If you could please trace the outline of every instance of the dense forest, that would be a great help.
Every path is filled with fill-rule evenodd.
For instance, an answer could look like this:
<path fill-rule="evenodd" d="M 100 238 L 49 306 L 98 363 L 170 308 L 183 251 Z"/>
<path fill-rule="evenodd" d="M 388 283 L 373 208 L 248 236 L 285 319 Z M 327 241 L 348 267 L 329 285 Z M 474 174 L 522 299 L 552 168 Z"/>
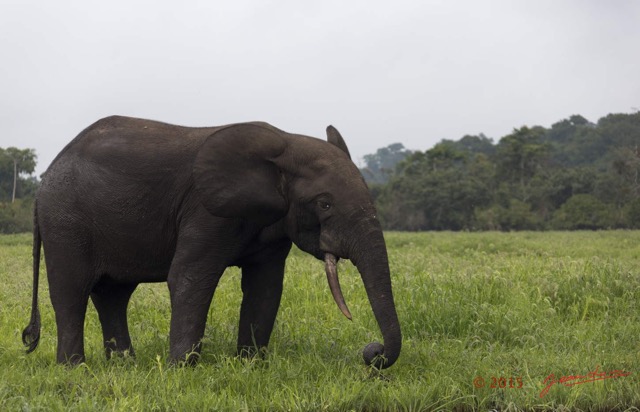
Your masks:
<path fill-rule="evenodd" d="M 364 157 L 365 167 L 361 170 L 368 182 L 384 228 L 390 230 L 558 230 L 628 228 L 640 228 L 640 112 L 631 114 L 611 114 L 593 123 L 579 115 L 574 115 L 547 128 L 538 126 L 517 128 L 497 142 L 483 135 L 465 136 L 456 141 L 444 140 L 425 152 L 408 150 L 398 142 Z M 39 181 L 33 175 L 36 163 L 35 150 L 11 148 L 0 149 L 0 233 L 31 231 L 33 197 Z"/>
<path fill-rule="evenodd" d="M 362 171 L 371 188 L 383 226 L 389 230 L 556 230 L 627 228 L 640 228 L 640 112 L 632 114 L 611 114 L 593 123 L 577 114 L 547 127 L 519 127 L 496 143 L 484 135 L 466 136 L 457 141 L 444 140 L 424 152 L 407 150 L 400 144 L 392 145 L 364 158 L 366 166 Z"/>

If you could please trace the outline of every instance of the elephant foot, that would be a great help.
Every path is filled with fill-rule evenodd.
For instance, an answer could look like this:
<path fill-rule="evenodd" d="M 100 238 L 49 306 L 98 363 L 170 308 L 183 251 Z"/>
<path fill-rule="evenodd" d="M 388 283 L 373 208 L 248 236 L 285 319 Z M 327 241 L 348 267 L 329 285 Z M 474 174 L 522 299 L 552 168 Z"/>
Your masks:
<path fill-rule="evenodd" d="M 105 352 L 107 360 L 116 359 L 124 359 L 135 358 L 135 353 L 131 347 L 130 349 L 118 350 L 106 349 Z"/>
<path fill-rule="evenodd" d="M 62 365 L 72 368 L 77 366 L 85 362 L 86 360 L 85 356 L 83 355 L 74 354 L 69 356 L 66 355 L 62 356 L 58 356 L 57 362 Z"/>
<path fill-rule="evenodd" d="M 115 358 L 131 358 L 135 357 L 134 349 L 130 343 L 130 339 L 123 339 L 119 342 L 114 338 L 104 342 L 105 353 L 107 360 Z M 123 345 L 123 341 L 125 341 Z"/>
<path fill-rule="evenodd" d="M 200 361 L 201 353 L 200 355 L 202 343 L 197 344 L 193 345 L 190 351 L 185 352 L 181 355 L 177 356 L 172 355 L 169 364 L 172 367 L 194 366 Z"/>
<path fill-rule="evenodd" d="M 237 351 L 237 356 L 243 359 L 253 360 L 254 359 L 264 359 L 266 356 L 268 351 L 266 346 L 256 347 L 258 346 L 238 346 Z"/>

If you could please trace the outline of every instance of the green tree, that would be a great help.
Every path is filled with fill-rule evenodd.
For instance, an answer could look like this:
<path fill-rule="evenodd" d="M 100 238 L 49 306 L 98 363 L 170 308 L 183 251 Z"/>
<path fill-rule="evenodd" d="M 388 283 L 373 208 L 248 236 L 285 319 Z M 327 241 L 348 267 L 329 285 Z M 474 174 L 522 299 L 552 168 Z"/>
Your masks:
<path fill-rule="evenodd" d="M 26 198 L 24 199 L 16 199 L 15 203 L 4 202 L 0 202 L 0 233 L 18 233 L 31 231 L 33 219 L 33 198 Z"/>
<path fill-rule="evenodd" d="M 0 181 L 2 182 L 0 185 L 2 199 L 11 199 L 11 203 L 15 202 L 17 196 L 18 184 L 29 179 L 23 179 L 21 175 L 29 175 L 33 173 L 35 169 L 37 156 L 34 149 L 19 149 L 14 147 L 10 147 L 5 149 L 0 148 Z"/>
<path fill-rule="evenodd" d="M 35 169 L 36 163 L 36 155 L 34 149 L 20 149 L 13 147 L 4 149 L 0 147 L 0 233 L 13 233 L 29 231 L 32 227 L 33 213 L 33 199 L 37 185 L 37 179 L 31 176 Z"/>
<path fill-rule="evenodd" d="M 494 155 L 496 151 L 496 147 L 494 144 L 492 139 L 487 137 L 482 133 L 478 135 L 466 135 L 462 137 L 459 141 L 455 142 L 456 147 L 459 151 L 467 153 L 479 154 L 483 154 L 486 156 L 490 156 Z"/>
<path fill-rule="evenodd" d="M 369 154 L 364 156 L 365 166 L 361 171 L 366 181 L 370 183 L 382 184 L 387 182 L 398 164 L 413 152 L 407 149 L 400 143 L 395 143 L 383 148 L 378 149 L 375 154 Z"/>
<path fill-rule="evenodd" d="M 579 194 L 573 196 L 556 211 L 554 218 L 554 226 L 559 229 L 576 230 L 591 230 L 612 228 L 615 224 L 611 208 L 591 194 Z"/>
<path fill-rule="evenodd" d="M 476 210 L 476 217 L 478 229 L 483 230 L 497 230 L 506 231 L 529 230 L 539 230 L 542 226 L 542 221 L 531 209 L 530 205 L 517 199 L 509 199 L 505 205 L 495 203 L 485 209 Z"/>
<path fill-rule="evenodd" d="M 418 181 L 426 172 L 425 168 L 427 167 L 426 156 L 424 152 L 417 151 L 408 156 L 405 160 L 398 164 L 396 173 L 392 175 L 388 182 L 380 187 L 375 198 L 382 226 L 388 229 L 416 231 L 426 229 L 424 214 L 418 205 L 420 189 Z"/>
<path fill-rule="evenodd" d="M 600 135 L 603 145 L 606 149 L 620 147 L 634 147 L 640 144 L 640 111 L 632 114 L 610 114 L 600 119 L 597 124 L 597 129 Z M 600 153 L 601 156 L 605 153 Z"/>
<path fill-rule="evenodd" d="M 400 162 L 389 181 L 371 188 L 385 228 L 418 230 L 433 229 L 488 229 L 499 230 L 586 229 L 640 227 L 640 113 L 607 115 L 594 124 L 579 114 L 575 114 L 554 124 L 549 129 L 541 127 L 522 127 L 503 137 L 496 145 L 484 135 L 466 136 L 457 141 L 443 140 L 426 152 L 415 152 Z"/>
<path fill-rule="evenodd" d="M 597 199 L 611 207 L 616 227 L 625 227 L 628 221 L 625 215 L 629 209 L 629 205 L 640 197 L 640 153 L 637 147 L 619 147 L 610 150 L 605 157 L 608 161 L 607 167 L 602 169 L 595 178 L 594 188 L 592 193 Z"/>
<path fill-rule="evenodd" d="M 523 127 L 515 130 L 510 134 L 502 138 L 498 144 L 496 153 L 498 178 L 502 181 L 508 183 L 513 196 L 520 201 L 527 202 L 531 196 L 531 179 L 547 164 L 550 146 L 543 140 L 545 129 L 540 127 L 529 128 Z"/>
<path fill-rule="evenodd" d="M 463 230 L 475 229 L 475 208 L 485 206 L 490 200 L 490 191 L 488 187 L 493 179 L 493 168 L 487 157 L 481 154 L 477 155 L 466 154 L 457 150 L 450 142 L 443 141 L 426 152 L 415 152 L 401 163 L 398 169 L 398 174 L 391 179 L 378 203 L 380 212 L 385 227 L 410 230 Z"/>

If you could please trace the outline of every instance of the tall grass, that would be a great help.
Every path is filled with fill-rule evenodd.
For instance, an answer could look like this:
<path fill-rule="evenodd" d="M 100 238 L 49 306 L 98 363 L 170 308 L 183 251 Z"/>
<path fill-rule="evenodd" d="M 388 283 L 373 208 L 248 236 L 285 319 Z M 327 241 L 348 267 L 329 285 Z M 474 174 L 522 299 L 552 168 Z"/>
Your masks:
<path fill-rule="evenodd" d="M 239 269 L 229 269 L 218 287 L 210 311 L 201 362 L 193 368 L 168 368 L 167 363 L 170 309 L 166 284 L 141 285 L 133 296 L 128 312 L 131 331 L 137 357 L 105 361 L 97 315 L 90 305 L 85 328 L 87 363 L 72 369 L 55 364 L 56 329 L 44 275 L 41 284 L 42 338 L 37 352 L 25 355 L 19 338 L 29 318 L 31 287 L 31 248 L 29 235 L 0 236 L 0 410 L 408 410 L 568 410 L 629 410 L 640 405 L 640 232 L 558 232 L 554 233 L 388 233 L 387 238 L 396 301 L 403 330 L 403 352 L 395 366 L 378 374 L 364 367 L 360 349 L 380 336 L 357 271 L 349 262 L 340 262 L 341 285 L 355 320 L 348 322 L 334 305 L 320 262 L 295 249 L 288 261 L 282 303 L 266 360 L 245 361 L 234 357 L 241 294 Z M 624 370 L 632 375 L 573 386 L 554 385 L 546 396 L 540 398 L 546 376 L 586 375 L 597 367 L 602 371 Z M 522 388 L 491 388 L 492 379 L 522 379 Z M 485 379 L 482 388 L 473 384 L 477 377 Z"/>

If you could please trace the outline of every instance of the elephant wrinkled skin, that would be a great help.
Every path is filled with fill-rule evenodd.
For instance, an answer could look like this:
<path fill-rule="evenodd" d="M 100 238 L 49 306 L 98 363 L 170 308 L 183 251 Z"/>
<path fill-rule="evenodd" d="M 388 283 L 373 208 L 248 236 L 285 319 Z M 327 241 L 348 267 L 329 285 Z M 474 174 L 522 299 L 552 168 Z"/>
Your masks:
<path fill-rule="evenodd" d="M 170 360 L 194 362 L 200 350 L 208 311 L 216 286 L 226 267 L 237 266 L 242 269 L 242 299 L 237 347 L 239 353 L 250 354 L 267 346 L 280 303 L 286 258 L 293 242 L 302 250 L 324 261 L 331 291 L 344 315 L 351 317 L 338 284 L 336 261 L 341 258 L 350 259 L 359 271 L 385 344 L 371 343 L 362 352 L 366 363 L 382 368 L 391 366 L 401 353 L 401 333 L 393 298 L 385 243 L 369 192 L 338 131 L 330 125 L 327 129 L 328 141 L 287 133 L 265 123 L 246 123 L 207 128 L 187 128 L 146 120 L 114 116 L 105 118 L 88 127 L 63 149 L 47 170 L 37 194 L 34 215 L 34 285 L 31 322 L 22 334 L 28 353 L 36 348 L 41 334 L 37 290 L 41 243 L 44 250 L 50 294 L 58 330 L 57 362 L 75 364 L 84 361 L 84 318 L 90 297 L 100 318 L 107 356 L 127 351 L 133 353 L 126 315 L 129 298 L 139 283 L 167 281 L 171 299 Z"/>

